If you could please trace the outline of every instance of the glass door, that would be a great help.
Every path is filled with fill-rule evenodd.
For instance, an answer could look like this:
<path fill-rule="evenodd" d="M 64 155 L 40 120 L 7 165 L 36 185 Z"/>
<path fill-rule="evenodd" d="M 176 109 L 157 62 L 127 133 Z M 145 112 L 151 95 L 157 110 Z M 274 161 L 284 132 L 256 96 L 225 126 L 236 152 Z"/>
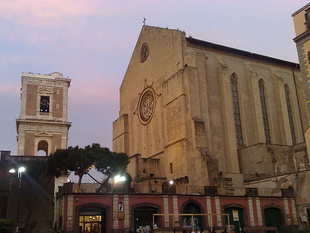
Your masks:
<path fill-rule="evenodd" d="M 84 233 L 103 233 L 102 226 L 102 216 L 100 215 L 89 215 L 81 216 L 80 214 L 79 219 L 79 227 L 81 232 Z"/>

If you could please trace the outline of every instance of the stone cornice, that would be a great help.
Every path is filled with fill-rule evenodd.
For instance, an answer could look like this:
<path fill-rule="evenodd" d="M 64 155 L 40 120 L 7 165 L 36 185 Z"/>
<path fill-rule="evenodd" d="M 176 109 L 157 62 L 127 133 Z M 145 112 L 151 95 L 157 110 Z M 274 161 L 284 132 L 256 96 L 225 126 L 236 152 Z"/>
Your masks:
<path fill-rule="evenodd" d="M 70 127 L 72 123 L 70 122 L 53 121 L 39 120 L 22 119 L 17 119 L 16 122 L 17 125 L 21 124 L 19 123 L 28 124 L 37 124 L 35 125 L 41 124 L 59 126 L 68 126 Z"/>
<path fill-rule="evenodd" d="M 306 31 L 300 35 L 296 37 L 293 39 L 295 43 L 297 43 L 310 35 L 310 30 L 308 30 Z"/>

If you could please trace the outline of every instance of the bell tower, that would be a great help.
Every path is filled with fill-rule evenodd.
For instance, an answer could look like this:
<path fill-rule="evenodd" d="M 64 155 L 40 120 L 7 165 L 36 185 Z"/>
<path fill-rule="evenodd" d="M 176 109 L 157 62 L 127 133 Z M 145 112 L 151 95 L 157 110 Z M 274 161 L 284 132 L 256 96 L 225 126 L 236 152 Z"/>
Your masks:
<path fill-rule="evenodd" d="M 68 90 L 71 80 L 60 73 L 56 72 L 47 75 L 28 73 L 23 73 L 21 82 L 22 86 L 21 91 L 21 110 L 19 119 L 16 120 L 18 148 L 17 154 L 20 155 L 30 156 L 35 155 L 49 155 L 57 149 L 67 149 L 68 132 L 72 122 L 68 122 Z"/>

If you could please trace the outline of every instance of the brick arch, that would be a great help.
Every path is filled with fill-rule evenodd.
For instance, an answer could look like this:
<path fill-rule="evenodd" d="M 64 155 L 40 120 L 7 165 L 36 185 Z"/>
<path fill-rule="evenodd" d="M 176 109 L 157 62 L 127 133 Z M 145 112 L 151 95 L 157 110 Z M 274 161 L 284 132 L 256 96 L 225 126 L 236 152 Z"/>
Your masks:
<path fill-rule="evenodd" d="M 221 206 L 221 212 L 225 212 L 223 211 L 227 208 L 234 208 L 232 207 L 243 209 L 245 211 L 247 211 L 247 207 L 240 204 L 230 203 L 232 204 L 228 204 Z"/>
<path fill-rule="evenodd" d="M 247 215 L 248 209 L 247 207 L 240 204 L 230 203 L 232 204 L 229 204 L 221 206 L 221 212 L 224 213 L 225 213 L 225 209 L 231 208 L 235 208 L 243 210 L 242 211 L 242 215 L 244 226 L 248 226 L 249 224 L 248 218 L 249 219 Z M 223 222 L 225 222 L 225 218 L 223 216 Z M 231 225 L 233 225 L 232 222 Z"/>
<path fill-rule="evenodd" d="M 275 204 L 272 204 L 268 205 L 264 205 L 262 208 L 262 213 L 264 226 L 265 224 L 266 226 L 265 210 L 270 208 L 274 208 L 280 210 L 280 218 L 282 223 L 285 223 L 285 213 L 284 209 L 280 206 Z"/>
<path fill-rule="evenodd" d="M 80 211 L 87 208 L 92 209 L 93 207 L 94 211 L 96 209 L 104 209 L 106 213 L 105 218 L 105 232 L 110 232 L 111 229 L 110 228 L 111 217 L 112 217 L 110 213 L 111 213 L 111 207 L 107 205 L 101 203 L 93 202 L 89 202 L 91 203 L 86 203 L 75 207 L 75 229 L 78 229 L 79 227 L 79 215 Z M 73 197 L 75 199 L 79 197 Z"/>
<path fill-rule="evenodd" d="M 130 212 L 131 216 L 132 216 L 130 226 L 131 224 L 131 230 L 132 228 L 135 233 L 136 229 L 138 223 L 142 223 L 144 224 L 147 222 L 141 222 L 136 220 L 136 217 L 139 217 L 135 215 L 135 211 L 136 209 L 144 207 L 149 208 L 153 208 L 155 209 L 157 213 L 162 213 L 161 211 L 162 207 L 158 205 L 153 203 L 142 202 L 144 203 L 139 203 L 131 206 L 130 208 Z M 151 226 L 152 225 L 153 219 L 148 219 L 148 220 Z M 164 225 L 164 223 L 161 218 L 160 221 L 160 225 Z M 145 218 L 144 220 L 146 220 Z"/>
<path fill-rule="evenodd" d="M 158 211 L 158 213 L 162 213 L 162 209 L 161 206 L 158 205 L 153 203 L 141 202 L 143 203 L 139 203 L 131 206 L 130 209 L 131 216 L 134 216 L 134 211 L 136 208 L 143 207 L 152 207 L 157 209 Z"/>
<path fill-rule="evenodd" d="M 283 207 L 280 206 L 275 204 L 268 204 L 270 205 L 266 205 L 262 206 L 262 210 L 264 210 L 268 208 L 275 208 L 279 209 L 284 213 Z"/>
<path fill-rule="evenodd" d="M 185 207 L 190 204 L 192 204 L 196 206 L 201 214 L 202 214 L 206 213 L 205 209 L 203 207 L 199 202 L 193 199 L 188 199 L 190 200 L 185 201 L 182 205 L 180 209 L 180 213 L 183 214 L 184 212 Z M 206 216 L 196 216 L 195 219 L 196 217 L 199 221 L 198 222 L 198 226 L 203 228 L 204 230 L 206 227 Z M 182 217 L 182 221 L 184 220 Z M 199 222 L 200 220 L 200 224 Z"/>
<path fill-rule="evenodd" d="M 131 220 L 131 224 L 130 222 L 131 228 L 133 228 L 134 230 L 135 226 L 135 221 L 136 221 L 134 217 L 135 215 L 135 209 L 142 207 L 151 207 L 157 209 L 158 214 L 159 213 L 162 213 L 162 209 L 161 206 L 158 205 L 153 203 L 143 202 L 141 203 L 139 203 L 131 206 L 130 209 L 130 213 L 132 217 Z"/>
<path fill-rule="evenodd" d="M 136 208 L 142 207 L 144 206 L 156 208 L 158 209 L 161 214 L 161 208 L 162 210 L 161 206 L 157 205 L 157 204 L 145 202 L 142 202 L 131 206 L 131 210 L 134 210 Z"/>
<path fill-rule="evenodd" d="M 199 209 L 201 213 L 206 213 L 206 212 L 202 205 L 197 201 L 193 199 L 188 199 L 190 200 L 185 201 L 182 205 L 180 209 L 180 213 L 183 213 L 183 211 L 186 205 L 191 204 L 195 204 Z"/>

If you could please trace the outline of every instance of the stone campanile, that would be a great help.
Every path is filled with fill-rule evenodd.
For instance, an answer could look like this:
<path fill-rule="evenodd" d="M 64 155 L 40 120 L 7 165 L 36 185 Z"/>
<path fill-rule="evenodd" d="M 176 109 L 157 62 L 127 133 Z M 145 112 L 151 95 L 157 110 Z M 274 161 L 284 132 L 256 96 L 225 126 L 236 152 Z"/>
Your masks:
<path fill-rule="evenodd" d="M 22 86 L 21 91 L 21 110 L 19 119 L 16 120 L 18 148 L 18 155 L 32 156 L 33 155 L 49 155 L 57 149 L 63 149 L 67 148 L 68 132 L 72 122 L 68 122 L 68 89 L 70 85 L 70 79 L 57 72 L 46 75 L 27 73 L 23 73 L 21 82 Z"/>

